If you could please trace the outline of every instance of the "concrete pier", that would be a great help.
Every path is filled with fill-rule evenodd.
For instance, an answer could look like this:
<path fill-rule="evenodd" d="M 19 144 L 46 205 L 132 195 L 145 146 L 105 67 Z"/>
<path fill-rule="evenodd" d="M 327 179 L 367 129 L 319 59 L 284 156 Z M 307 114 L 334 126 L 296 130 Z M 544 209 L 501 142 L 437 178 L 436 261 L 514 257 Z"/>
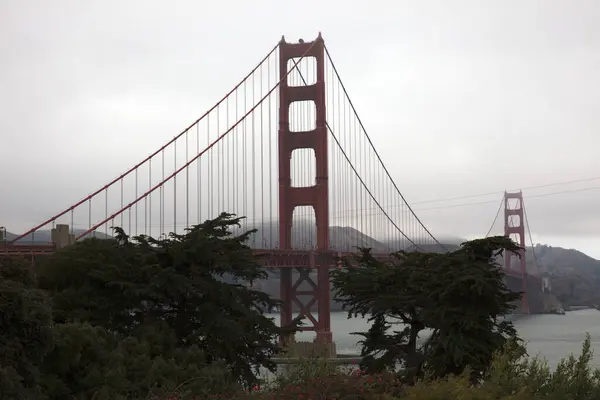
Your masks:
<path fill-rule="evenodd" d="M 63 224 L 57 224 L 56 227 L 51 230 L 51 240 L 55 245 L 57 249 L 65 247 L 75 243 L 75 236 L 70 233 L 69 225 Z"/>

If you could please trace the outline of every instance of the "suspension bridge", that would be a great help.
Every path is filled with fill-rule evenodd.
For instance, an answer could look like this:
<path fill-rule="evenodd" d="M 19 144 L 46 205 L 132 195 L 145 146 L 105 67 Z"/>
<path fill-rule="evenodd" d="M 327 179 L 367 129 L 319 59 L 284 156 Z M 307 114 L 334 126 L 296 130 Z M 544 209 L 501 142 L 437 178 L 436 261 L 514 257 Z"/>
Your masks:
<path fill-rule="evenodd" d="M 403 196 L 372 142 L 357 112 L 321 34 L 312 42 L 288 43 L 284 38 L 240 81 L 208 111 L 163 146 L 122 174 L 83 199 L 21 234 L 7 237 L 0 246 L 0 255 L 42 256 L 87 237 L 111 237 L 111 226 L 120 226 L 132 235 L 142 234 L 157 237 L 173 232 L 182 233 L 186 228 L 215 217 L 223 211 L 245 216 L 241 230 L 257 229 L 248 243 L 263 258 L 265 266 L 277 269 L 280 276 L 281 324 L 291 323 L 293 310 L 305 314 L 310 323 L 302 329 L 316 332 L 318 341 L 331 342 L 329 269 L 335 265 L 337 257 L 350 253 L 358 246 L 370 247 L 379 258 L 399 249 L 442 252 L 448 250 L 424 225 Z M 525 210 L 521 193 L 506 193 L 495 220 L 504 208 L 504 232 L 525 248 Z M 516 290 L 523 290 L 523 311 L 529 312 L 528 295 L 540 279 L 541 272 L 526 269 L 524 249 L 521 259 L 506 258 L 504 268 L 506 275 L 522 282 Z"/>

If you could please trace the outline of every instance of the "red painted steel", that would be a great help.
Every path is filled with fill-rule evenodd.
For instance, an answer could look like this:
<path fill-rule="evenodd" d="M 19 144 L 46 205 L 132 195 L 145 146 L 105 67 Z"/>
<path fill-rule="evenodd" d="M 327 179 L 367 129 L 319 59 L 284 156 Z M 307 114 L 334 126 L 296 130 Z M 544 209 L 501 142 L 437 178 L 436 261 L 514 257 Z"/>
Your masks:
<path fill-rule="evenodd" d="M 324 252 L 300 250 L 285 250 L 281 249 L 267 250 L 257 249 L 252 251 L 261 261 L 264 266 L 270 268 L 287 268 L 291 269 L 299 267 L 308 267 L 310 264 L 310 258 L 313 257 L 315 264 L 324 265 L 330 268 L 340 267 L 337 258 L 347 258 L 351 257 L 356 253 L 330 251 Z M 48 244 L 34 244 L 22 245 L 0 244 L 0 256 L 28 256 L 51 255 L 56 251 L 56 246 L 50 243 Z M 373 257 L 381 261 L 388 261 L 392 257 L 388 254 L 380 254 L 374 253 Z M 522 277 L 521 271 L 511 270 L 505 274 L 517 277 Z M 537 276 L 529 276 L 531 277 L 538 278 Z"/>
<path fill-rule="evenodd" d="M 527 294 L 527 275 L 525 253 L 525 236 L 524 217 L 523 200 L 522 191 L 510 193 L 505 191 L 504 198 L 504 210 L 505 236 L 509 237 L 516 241 L 521 248 L 519 251 L 519 257 L 512 253 L 508 252 L 505 255 L 505 269 L 506 273 L 512 275 L 515 271 L 512 267 L 514 258 L 519 258 L 520 268 L 519 275 L 522 279 L 522 305 L 524 313 L 529 313 Z M 510 203 L 511 198 L 515 201 L 514 208 Z"/>
<path fill-rule="evenodd" d="M 56 246 L 51 243 L 47 244 L 38 244 L 20 245 L 4 244 L 0 244 L 0 256 L 29 256 L 48 255 L 53 254 L 56 250 Z"/>
<path fill-rule="evenodd" d="M 290 86 L 287 79 L 282 80 L 279 87 L 279 125 L 278 140 L 280 246 L 284 249 L 292 249 L 291 235 L 294 209 L 300 206 L 311 206 L 314 210 L 317 228 L 316 232 L 317 250 L 324 251 L 329 249 L 328 173 L 328 158 L 325 98 L 325 57 L 324 42 L 320 34 L 314 42 L 287 43 L 283 37 L 279 45 L 279 70 L 282 77 L 288 75 L 288 60 L 305 56 L 314 57 L 316 64 L 316 81 L 313 85 L 301 86 Z M 330 288 L 328 272 L 329 266 L 316 259 L 311 252 L 307 260 L 303 260 L 304 267 L 317 269 L 317 283 L 302 271 L 296 282 L 292 282 L 292 269 L 281 270 L 281 299 L 283 303 L 281 310 L 281 323 L 284 327 L 292 322 L 292 304 L 295 303 L 301 307 L 301 314 L 306 316 L 314 325 L 306 330 L 315 330 L 318 342 L 330 343 L 332 339 L 330 324 Z M 308 187 L 291 187 L 291 160 L 292 152 L 299 148 L 308 148 L 314 150 L 316 161 L 316 185 Z M 313 101 L 316 109 L 316 127 L 313 131 L 303 132 L 299 135 L 290 131 L 290 105 L 296 101 Z M 303 282 L 308 282 L 313 289 L 299 293 L 299 285 Z M 302 304 L 298 298 L 300 294 L 311 296 L 307 304 Z M 311 307 L 317 302 L 318 318 L 313 317 Z"/>

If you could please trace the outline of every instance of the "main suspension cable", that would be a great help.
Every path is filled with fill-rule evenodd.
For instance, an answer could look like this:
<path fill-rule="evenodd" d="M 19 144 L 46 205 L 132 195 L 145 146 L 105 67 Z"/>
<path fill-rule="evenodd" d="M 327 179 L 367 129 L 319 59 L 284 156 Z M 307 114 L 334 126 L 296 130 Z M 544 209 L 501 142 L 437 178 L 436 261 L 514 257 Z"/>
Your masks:
<path fill-rule="evenodd" d="M 326 54 L 332 66 L 332 68 L 336 76 L 340 83 L 341 87 L 356 118 L 368 141 L 372 148 L 374 153 L 381 164 L 384 171 L 392 183 L 393 186 L 398 195 L 402 198 L 408 209 L 425 231 L 437 244 L 445 250 L 449 251 L 444 245 L 437 240 L 415 213 L 410 205 L 406 200 L 396 184 L 373 144 L 372 140 L 368 134 L 364 125 L 352 101 L 336 67 L 326 46 L 324 46 Z"/>

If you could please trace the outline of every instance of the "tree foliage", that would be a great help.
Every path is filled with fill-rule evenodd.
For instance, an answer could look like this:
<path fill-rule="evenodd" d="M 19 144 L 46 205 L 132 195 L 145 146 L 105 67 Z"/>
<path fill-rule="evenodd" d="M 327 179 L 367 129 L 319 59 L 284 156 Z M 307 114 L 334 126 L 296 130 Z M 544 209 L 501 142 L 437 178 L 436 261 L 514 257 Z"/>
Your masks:
<path fill-rule="evenodd" d="M 199 395 L 206 395 L 214 393 L 234 393 L 239 391 L 239 387 L 223 363 L 208 363 L 205 356 L 197 346 L 175 347 L 174 337 L 170 336 L 168 330 L 158 331 L 148 330 L 143 334 L 125 337 L 111 333 L 101 327 L 94 327 L 87 323 L 55 324 L 55 343 L 52 352 L 46 356 L 41 369 L 43 391 L 49 399 L 60 399 L 67 398 L 109 400 L 146 399 L 149 393 L 165 395 L 177 390 L 181 393 L 192 392 Z"/>
<path fill-rule="evenodd" d="M 463 243 L 458 250 L 444 254 L 412 252 L 398 252 L 387 262 L 376 260 L 367 248 L 362 250 L 355 260 L 355 265 L 346 259 L 346 268 L 332 271 L 332 281 L 338 297 L 348 310 L 349 317 L 368 315 L 372 325 L 366 333 L 361 331 L 364 361 L 363 367 L 370 371 L 393 369 L 399 364 L 404 366 L 412 378 L 429 374 L 436 377 L 462 373 L 468 365 L 473 372 L 472 379 L 479 379 L 490 364 L 494 352 L 503 347 L 507 341 L 517 339 L 513 324 L 503 318 L 515 308 L 511 303 L 519 299 L 521 294 L 511 292 L 503 282 L 503 274 L 495 260 L 504 250 L 516 252 L 519 246 L 506 237 L 493 237 Z M 430 337 L 420 346 L 419 339 L 428 330 Z"/>
<path fill-rule="evenodd" d="M 37 276 L 27 260 L 0 259 L 0 398 L 10 400 L 93 399 L 97 400 L 215 398 L 248 399 L 284 398 L 319 395 L 410 398 L 443 398 L 444 393 L 456 393 L 465 398 L 553 398 L 553 389 L 558 387 L 578 398 L 598 393 L 598 373 L 590 380 L 588 341 L 581 360 L 563 363 L 554 375 L 538 364 L 517 362 L 524 353 L 511 323 L 503 319 L 519 296 L 506 288 L 495 258 L 505 249 L 516 252 L 517 246 L 507 238 L 499 237 L 466 242 L 458 250 L 445 254 L 398 252 L 387 262 L 378 261 L 364 248 L 353 262 L 346 260 L 346 268 L 332 272 L 333 285 L 352 316 L 368 314 L 373 326 L 363 336 L 364 369 L 359 375 L 342 376 L 331 371 L 317 376 L 313 372 L 279 381 L 286 386 L 261 393 L 244 393 L 241 388 L 257 385 L 256 367 L 275 368 L 270 359 L 277 351 L 276 337 L 297 327 L 278 328 L 262 311 L 279 304 L 263 293 L 251 289 L 252 282 L 267 275 L 245 242 L 253 231 L 235 236 L 230 231 L 241 219 L 229 214 L 225 214 L 192 228 L 184 234 L 158 238 L 143 236 L 130 237 L 120 228 L 113 240 L 88 239 L 61 250 L 38 265 Z M 408 368 L 412 389 L 403 385 L 392 370 L 400 363 Z M 429 336 L 424 342 L 420 336 L 428 332 Z M 535 388 L 527 387 L 535 380 Z"/>
<path fill-rule="evenodd" d="M 232 374 L 248 385 L 255 382 L 254 368 L 260 367 L 275 368 L 269 357 L 277 351 L 276 337 L 281 330 L 260 311 L 279 304 L 265 293 L 248 288 L 252 282 L 268 276 L 245 242 L 253 231 L 233 236 L 230 228 L 240 225 L 240 218 L 224 213 L 217 218 L 192 227 L 184 234 L 171 233 L 168 237 L 155 239 L 147 236 L 128 237 L 122 229 L 116 229 L 116 240 L 86 240 L 57 253 L 41 271 L 40 285 L 52 295 L 57 322 L 87 322 L 94 326 L 125 335 L 131 335 L 165 326 L 173 334 L 178 347 L 197 346 L 209 362 L 225 361 Z"/>
<path fill-rule="evenodd" d="M 146 236 L 129 237 L 121 228 L 115 228 L 115 240 L 88 239 L 60 250 L 38 264 L 36 277 L 27 261 L 7 259 L 0 262 L 0 397 L 36 399 L 143 399 L 150 393 L 159 394 L 177 390 L 180 394 L 188 390 L 200 395 L 212 393 L 226 394 L 257 383 L 256 368 L 275 369 L 270 357 L 278 350 L 276 339 L 280 333 L 295 327 L 281 329 L 260 311 L 280 304 L 264 293 L 250 289 L 252 282 L 268 276 L 245 242 L 253 231 L 232 235 L 232 228 L 240 225 L 240 218 L 224 213 L 217 218 L 193 227 L 183 234 L 173 234 L 158 239 Z"/>
<path fill-rule="evenodd" d="M 12 399 L 35 398 L 39 393 L 39 371 L 37 367 L 41 362 L 45 354 L 50 350 L 52 334 L 51 327 L 51 309 L 48 297 L 35 287 L 35 278 L 30 264 L 21 259 L 1 258 L 0 263 L 0 399 Z"/>

